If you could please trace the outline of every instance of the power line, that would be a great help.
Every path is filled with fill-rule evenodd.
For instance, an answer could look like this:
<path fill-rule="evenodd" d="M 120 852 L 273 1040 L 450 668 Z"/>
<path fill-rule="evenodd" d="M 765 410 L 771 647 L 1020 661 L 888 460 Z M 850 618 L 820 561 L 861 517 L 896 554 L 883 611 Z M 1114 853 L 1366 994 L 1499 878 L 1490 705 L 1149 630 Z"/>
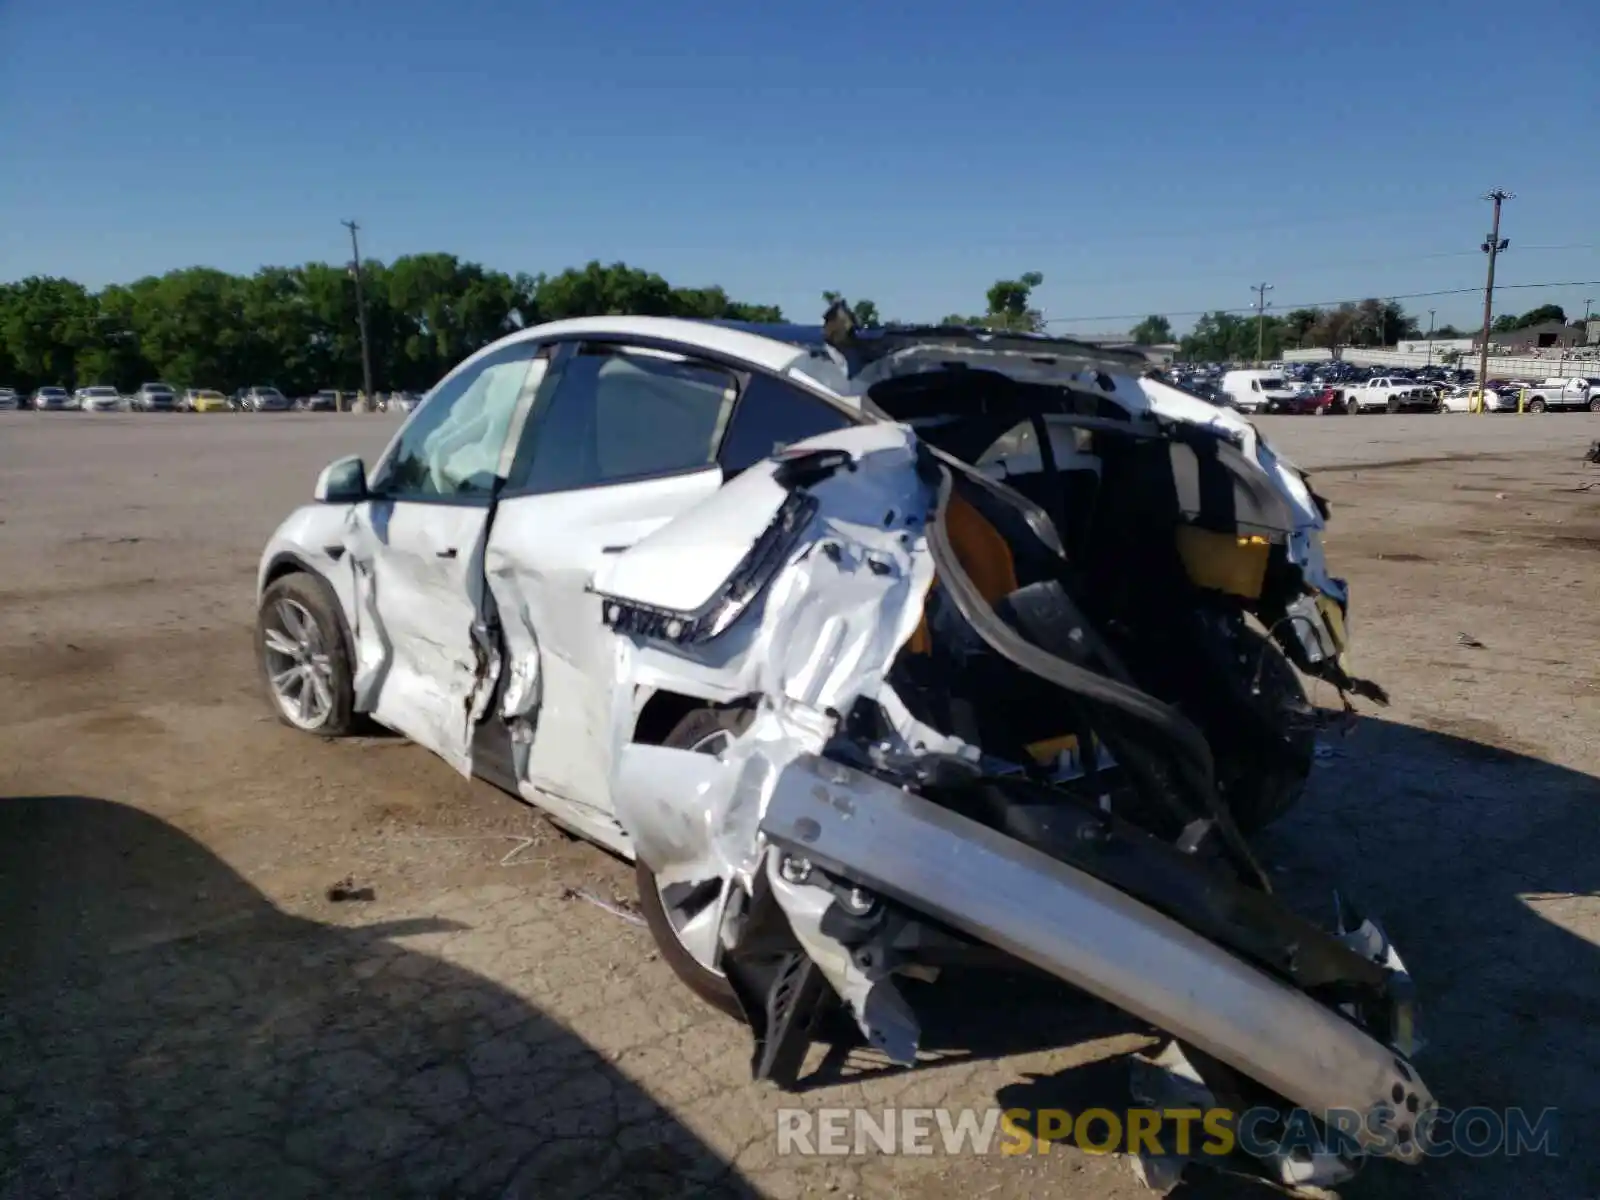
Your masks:
<path fill-rule="evenodd" d="M 1063 324 L 1102 321 L 1139 321 L 1152 314 L 1147 312 L 1130 314 L 1109 314 L 1048 318 L 1045 324 Z M 1412 293 L 1386 293 L 1387 299 L 1398 300 L 1420 299 L 1481 293 L 1483 289 L 1477 286 Z M 1327 300 L 1297 302 L 1278 306 L 1281 311 L 1303 308 L 1328 308 L 1346 304 L 1357 304 L 1376 297 L 1367 295 Z M 1600 286 L 1600 280 L 1579 280 L 1496 285 L 1500 290 L 1539 288 L 1555 288 L 1589 286 Z M 1252 313 L 1256 311 L 1254 304 L 1240 307 L 1218 307 L 1188 311 L 1167 311 L 1161 314 L 1168 317 L 1199 317 L 1218 312 L 1231 314 Z"/>

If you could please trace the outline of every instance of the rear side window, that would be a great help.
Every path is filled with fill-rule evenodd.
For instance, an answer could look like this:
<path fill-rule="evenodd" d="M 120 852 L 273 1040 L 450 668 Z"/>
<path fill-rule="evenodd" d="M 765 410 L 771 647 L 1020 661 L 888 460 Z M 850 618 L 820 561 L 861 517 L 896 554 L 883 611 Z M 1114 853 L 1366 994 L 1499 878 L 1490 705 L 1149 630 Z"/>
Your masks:
<path fill-rule="evenodd" d="M 849 417 L 825 402 L 793 386 L 769 376 L 754 374 L 735 410 L 720 455 L 720 462 L 729 476 L 739 473 L 790 444 L 817 435 L 849 427 L 853 423 Z"/>
<path fill-rule="evenodd" d="M 511 485 L 544 493 L 685 472 L 713 465 L 737 394 L 737 381 L 730 371 L 670 353 L 622 347 L 585 346 L 565 361 L 556 384 L 534 426 L 532 454 Z"/>

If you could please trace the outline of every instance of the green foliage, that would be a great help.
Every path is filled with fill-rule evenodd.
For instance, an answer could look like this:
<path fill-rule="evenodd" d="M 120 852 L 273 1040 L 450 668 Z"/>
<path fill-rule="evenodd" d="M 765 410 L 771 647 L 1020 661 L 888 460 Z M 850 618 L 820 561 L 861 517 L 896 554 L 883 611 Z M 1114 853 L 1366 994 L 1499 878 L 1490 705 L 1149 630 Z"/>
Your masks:
<path fill-rule="evenodd" d="M 1495 319 L 1491 325 L 1491 333 L 1507 333 L 1547 322 L 1566 322 L 1566 316 L 1562 306 L 1555 304 L 1546 304 L 1519 315 L 1506 314 Z"/>
<path fill-rule="evenodd" d="M 1134 343 L 1145 346 L 1166 344 L 1173 341 L 1171 323 L 1166 316 L 1152 315 L 1147 317 L 1133 328 L 1130 335 Z"/>
<path fill-rule="evenodd" d="M 295 267 L 266 267 L 247 277 L 205 268 L 182 269 L 93 292 L 70 280 L 36 277 L 0 286 L 0 383 L 26 390 L 48 384 L 72 387 L 106 383 L 130 392 L 147 380 L 225 389 L 270 384 L 293 396 L 329 386 L 354 391 L 363 382 L 354 275 L 345 264 L 310 263 Z M 379 389 L 425 389 L 471 352 L 516 328 L 563 317 L 624 313 L 774 322 L 784 319 L 778 307 L 734 301 L 719 287 L 673 288 L 661 276 L 619 263 L 606 266 L 597 261 L 553 275 L 509 275 L 445 254 L 418 254 L 385 263 L 367 260 L 361 273 L 375 383 Z"/>
<path fill-rule="evenodd" d="M 1013 280 L 999 280 L 987 290 L 987 308 L 984 314 L 976 316 L 950 315 L 943 318 L 941 324 L 977 327 L 1017 332 L 1042 332 L 1045 328 L 1045 320 L 1041 311 L 1030 307 L 1033 290 L 1043 283 L 1043 274 L 1032 270 Z"/>
<path fill-rule="evenodd" d="M 1419 323 L 1395 301 L 1384 302 L 1375 298 L 1326 309 L 1299 308 L 1284 315 L 1269 314 L 1259 320 L 1261 358 L 1266 362 L 1277 358 L 1287 349 L 1349 345 L 1368 347 L 1389 346 L 1420 335 Z M 1207 314 L 1198 320 L 1192 333 L 1180 340 L 1180 356 L 1190 361 L 1253 361 L 1257 359 L 1258 317 L 1220 312 Z"/>

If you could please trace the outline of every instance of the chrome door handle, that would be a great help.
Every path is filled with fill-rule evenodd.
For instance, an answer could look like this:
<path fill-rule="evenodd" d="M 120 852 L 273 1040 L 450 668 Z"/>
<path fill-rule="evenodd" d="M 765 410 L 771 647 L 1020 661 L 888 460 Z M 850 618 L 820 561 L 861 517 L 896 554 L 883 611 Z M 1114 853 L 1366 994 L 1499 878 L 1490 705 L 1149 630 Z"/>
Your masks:
<path fill-rule="evenodd" d="M 436 551 L 436 557 L 447 559 L 456 559 L 458 552 L 454 547 Z"/>

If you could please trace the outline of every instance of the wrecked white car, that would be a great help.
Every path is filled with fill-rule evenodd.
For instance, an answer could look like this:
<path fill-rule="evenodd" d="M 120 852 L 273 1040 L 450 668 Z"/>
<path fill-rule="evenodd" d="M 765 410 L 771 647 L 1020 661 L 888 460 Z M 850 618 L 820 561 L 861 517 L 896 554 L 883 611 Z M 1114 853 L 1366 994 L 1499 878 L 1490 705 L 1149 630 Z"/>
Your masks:
<path fill-rule="evenodd" d="M 917 1055 L 918 1023 L 895 980 L 998 957 L 1030 963 L 1159 1027 L 1174 1039 L 1160 1070 L 1237 1111 L 1263 1097 L 1318 1113 L 1358 1114 L 1324 1152 L 1270 1163 L 1282 1183 L 1331 1183 L 1367 1152 L 1414 1161 L 1432 1100 L 1413 1067 L 1411 980 L 1377 927 L 1341 903 L 1334 929 L 1322 930 L 1276 901 L 1245 837 L 1294 803 L 1311 766 L 1315 715 L 1290 664 L 1344 692 L 1383 695 L 1348 671 L 1345 587 L 1322 561 L 1325 505 L 1244 419 L 1140 376 L 1141 360 L 1068 341 L 947 328 L 860 330 L 840 305 L 823 326 L 760 329 L 656 318 L 586 318 L 527 329 L 477 353 L 431 391 L 369 473 L 359 458 L 336 461 L 268 544 L 260 566 L 259 651 L 271 695 L 284 720 L 320 735 L 349 732 L 363 714 L 539 807 L 559 825 L 636 861 L 642 909 L 667 961 L 690 988 L 751 1024 L 757 1076 L 793 1084 L 820 1010 L 845 1005 L 869 1042 L 902 1063 Z"/>

